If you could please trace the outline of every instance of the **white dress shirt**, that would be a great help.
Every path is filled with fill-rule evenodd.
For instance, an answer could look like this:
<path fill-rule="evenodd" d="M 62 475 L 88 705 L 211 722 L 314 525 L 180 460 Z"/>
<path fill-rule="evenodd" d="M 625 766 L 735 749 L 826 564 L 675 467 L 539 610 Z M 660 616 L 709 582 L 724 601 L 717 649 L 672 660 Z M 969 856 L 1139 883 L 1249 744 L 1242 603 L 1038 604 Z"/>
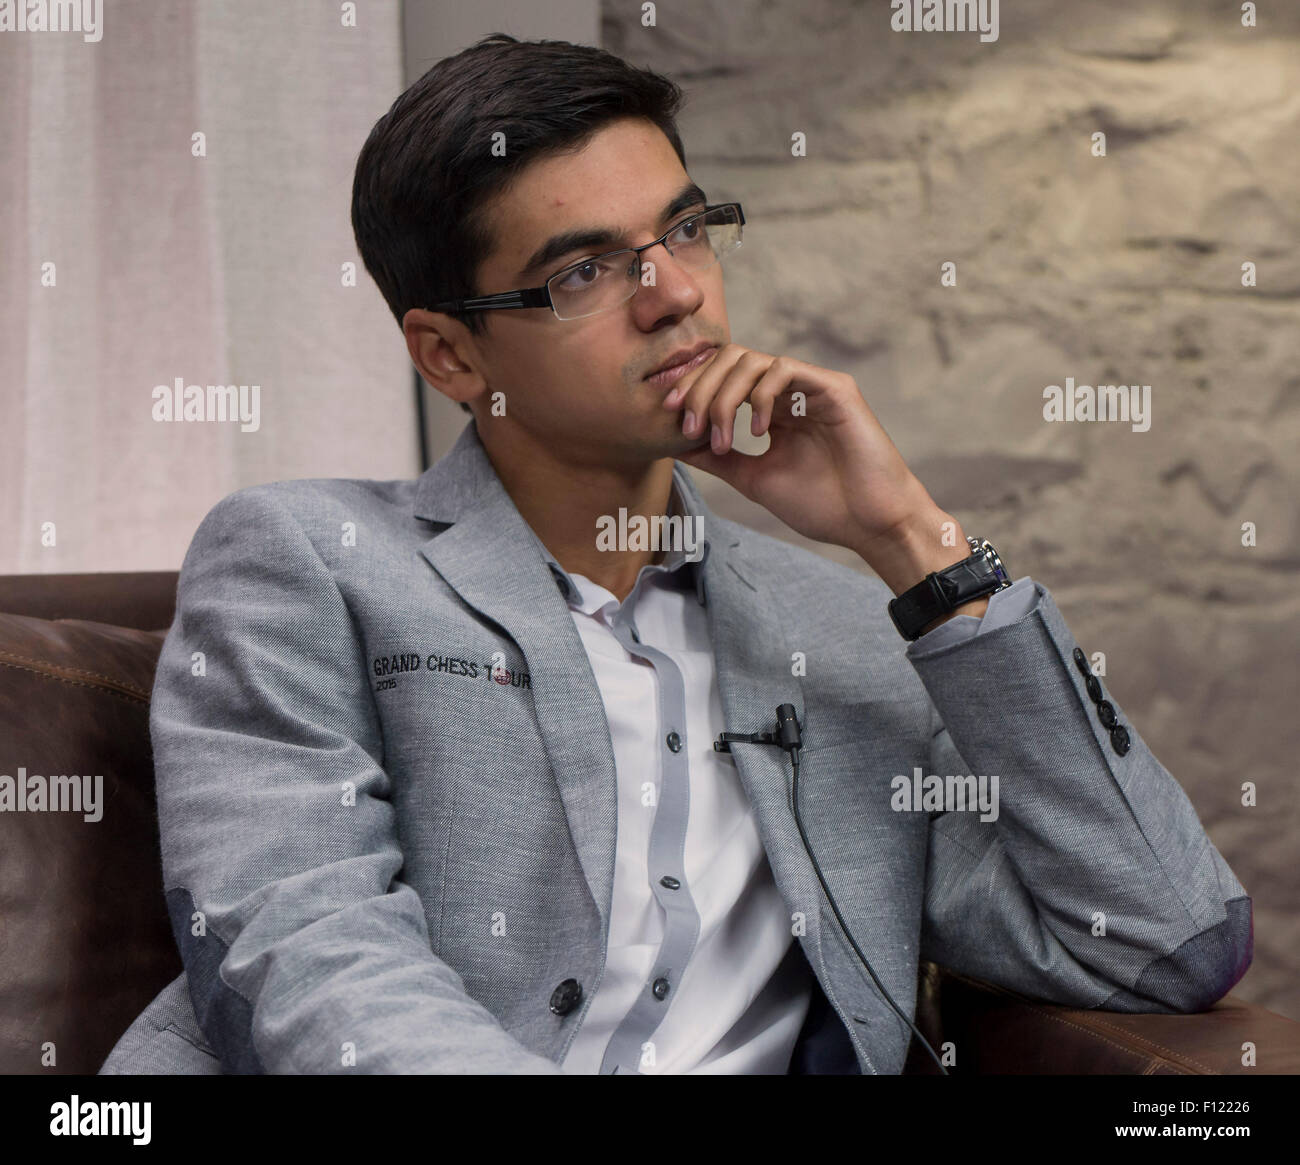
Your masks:
<path fill-rule="evenodd" d="M 675 576 L 658 570 L 645 577 L 634 618 L 641 640 L 670 655 L 683 674 L 691 797 L 683 867 L 700 917 L 699 940 L 637 1070 L 645 1073 L 785 1074 L 812 991 L 802 966 L 793 960 L 780 967 L 793 942 L 790 916 L 772 877 L 752 811 L 733 761 L 711 747 L 724 726 L 706 615 L 693 590 L 677 586 Z M 659 723 L 655 667 L 629 654 L 609 628 L 620 603 L 611 592 L 578 574 L 569 575 L 581 594 L 570 606 L 602 694 L 614 747 L 618 786 L 616 857 L 606 967 L 590 1009 L 562 1064 L 566 1072 L 597 1073 L 611 1035 L 648 984 L 664 933 L 665 915 L 652 894 L 648 855 L 660 777 L 658 755 L 664 727 Z"/>

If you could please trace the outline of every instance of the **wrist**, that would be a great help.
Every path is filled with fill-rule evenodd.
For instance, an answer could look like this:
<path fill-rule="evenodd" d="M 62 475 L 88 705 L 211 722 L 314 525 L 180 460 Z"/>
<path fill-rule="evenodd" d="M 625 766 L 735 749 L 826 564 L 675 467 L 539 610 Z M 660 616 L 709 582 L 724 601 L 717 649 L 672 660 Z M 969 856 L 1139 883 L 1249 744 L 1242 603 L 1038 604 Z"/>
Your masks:
<path fill-rule="evenodd" d="M 971 553 L 970 545 L 957 519 L 935 507 L 921 518 L 899 525 L 886 537 L 862 544 L 858 552 L 886 583 L 897 597 L 923 581 L 931 574 L 968 559 Z M 956 607 L 934 619 L 920 630 L 918 639 L 957 615 L 968 615 L 981 619 L 988 607 L 989 597 L 985 595 Z"/>
<path fill-rule="evenodd" d="M 960 524 L 950 515 L 936 507 L 896 527 L 888 533 L 854 546 L 855 550 L 897 596 L 924 580 L 928 575 L 970 557 L 970 548 Z"/>

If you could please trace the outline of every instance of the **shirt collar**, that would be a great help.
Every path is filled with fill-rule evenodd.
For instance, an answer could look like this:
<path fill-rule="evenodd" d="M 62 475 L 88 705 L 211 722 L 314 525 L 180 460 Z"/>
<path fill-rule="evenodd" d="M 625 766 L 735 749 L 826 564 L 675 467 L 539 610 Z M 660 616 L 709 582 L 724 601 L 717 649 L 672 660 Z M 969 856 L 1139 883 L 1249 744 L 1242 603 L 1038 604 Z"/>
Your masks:
<path fill-rule="evenodd" d="M 708 556 L 710 547 L 709 538 L 704 536 L 697 561 L 691 561 L 683 548 L 668 549 L 660 563 L 645 565 L 638 576 L 638 584 L 643 576 L 659 573 L 672 577 L 660 581 L 686 587 L 693 587 L 698 603 L 706 605 L 703 568 Z M 543 557 L 555 578 L 559 591 L 571 608 L 583 609 L 583 597 L 578 585 L 542 544 Z M 686 492 L 680 488 L 675 471 L 670 496 L 669 514 L 693 519 L 701 513 L 695 508 Z"/>

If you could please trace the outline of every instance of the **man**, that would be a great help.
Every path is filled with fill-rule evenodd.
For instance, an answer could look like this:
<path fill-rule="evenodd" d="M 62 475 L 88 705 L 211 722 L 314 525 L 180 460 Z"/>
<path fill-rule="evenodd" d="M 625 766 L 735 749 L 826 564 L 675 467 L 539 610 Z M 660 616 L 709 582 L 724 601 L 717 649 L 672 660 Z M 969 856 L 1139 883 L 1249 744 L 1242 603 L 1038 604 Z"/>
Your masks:
<path fill-rule="evenodd" d="M 186 970 L 123 1035 L 104 1072 L 899 1073 L 909 1046 L 919 959 L 929 959 L 1049 1001 L 1123 1011 L 1192 1011 L 1210 1006 L 1244 974 L 1252 952 L 1251 900 L 1203 831 L 1187 798 L 1104 691 L 1046 589 L 1026 576 L 1011 584 L 990 548 L 937 506 L 885 434 L 851 376 L 732 342 L 719 263 L 741 241 L 742 208 L 708 202 L 689 177 L 675 125 L 677 86 L 595 49 L 494 36 L 431 69 L 377 124 L 358 159 L 352 211 L 359 247 L 428 382 L 474 415 L 454 449 L 416 481 L 289 481 L 237 491 L 202 522 L 181 571 L 176 618 L 161 655 L 152 709 L 166 898 Z M 720 476 L 805 536 L 854 549 L 882 582 L 712 515 L 679 462 Z M 741 402 L 772 445 L 756 458 L 731 449 Z M 648 528 L 677 536 L 668 548 L 635 535 Z"/>

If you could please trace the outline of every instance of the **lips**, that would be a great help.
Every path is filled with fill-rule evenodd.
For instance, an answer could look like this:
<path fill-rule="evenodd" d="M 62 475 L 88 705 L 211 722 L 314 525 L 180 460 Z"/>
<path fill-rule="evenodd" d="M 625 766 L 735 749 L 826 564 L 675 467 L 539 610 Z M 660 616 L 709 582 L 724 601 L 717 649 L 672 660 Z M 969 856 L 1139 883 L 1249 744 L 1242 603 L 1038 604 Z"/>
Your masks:
<path fill-rule="evenodd" d="M 663 373 L 689 362 L 702 353 L 715 349 L 718 345 L 709 341 L 702 341 L 692 347 L 680 349 L 674 353 L 663 363 L 646 375 L 644 379 L 649 380 Z"/>

